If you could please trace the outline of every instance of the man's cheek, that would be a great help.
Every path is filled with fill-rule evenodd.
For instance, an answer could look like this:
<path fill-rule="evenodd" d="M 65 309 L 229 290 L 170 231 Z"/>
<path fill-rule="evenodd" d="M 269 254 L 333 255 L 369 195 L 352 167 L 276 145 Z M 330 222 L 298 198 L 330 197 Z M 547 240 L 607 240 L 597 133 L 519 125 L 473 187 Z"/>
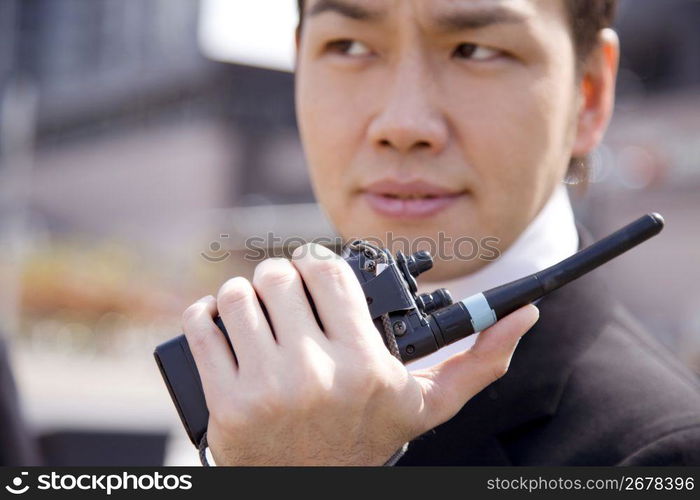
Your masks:
<path fill-rule="evenodd" d="M 535 182 L 541 171 L 551 169 L 551 157 L 554 135 L 550 129 L 550 124 L 536 113 L 529 114 L 516 112 L 510 113 L 502 119 L 492 133 L 484 134 L 481 149 L 486 159 L 482 165 L 485 170 L 484 175 L 489 178 L 495 178 L 504 190 L 511 191 L 525 188 Z"/>

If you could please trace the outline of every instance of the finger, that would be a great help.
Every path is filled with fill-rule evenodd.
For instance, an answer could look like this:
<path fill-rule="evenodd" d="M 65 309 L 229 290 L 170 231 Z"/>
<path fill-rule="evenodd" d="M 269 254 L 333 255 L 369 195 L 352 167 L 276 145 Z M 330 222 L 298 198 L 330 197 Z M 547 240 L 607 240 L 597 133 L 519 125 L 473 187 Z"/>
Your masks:
<path fill-rule="evenodd" d="M 208 296 L 197 301 L 186 309 L 182 317 L 182 326 L 200 377 L 208 407 L 212 408 L 210 403 L 225 400 L 236 377 L 237 368 L 233 355 L 223 334 L 215 324 L 213 318 L 217 313 L 216 299 L 212 296 Z"/>
<path fill-rule="evenodd" d="M 241 371 L 251 371 L 263 366 L 277 348 L 276 343 L 269 325 L 264 315 L 255 291 L 247 278 L 237 277 L 227 281 L 219 290 L 217 298 L 218 310 L 233 346 L 238 364 Z"/>
<path fill-rule="evenodd" d="M 484 388 L 505 374 L 519 340 L 539 319 L 539 311 L 536 306 L 529 304 L 515 311 L 481 333 L 471 349 L 457 354 L 434 367 L 412 373 L 426 388 L 426 413 L 428 429 L 440 424 L 454 416 L 465 403 Z"/>
<path fill-rule="evenodd" d="M 307 285 L 327 336 L 332 339 L 357 340 L 362 337 L 370 338 L 374 341 L 382 341 L 371 320 L 364 293 L 356 277 L 347 262 L 329 249 L 317 244 L 309 244 L 297 248 L 292 257 L 292 262 L 299 272 Z"/>
<path fill-rule="evenodd" d="M 280 345 L 287 345 L 298 344 L 305 337 L 310 337 L 319 342 L 326 340 L 315 318 L 310 304 L 304 289 L 302 278 L 294 266 L 287 259 L 267 259 L 256 267 L 253 279 L 253 286 L 265 305 L 274 332 Z"/>

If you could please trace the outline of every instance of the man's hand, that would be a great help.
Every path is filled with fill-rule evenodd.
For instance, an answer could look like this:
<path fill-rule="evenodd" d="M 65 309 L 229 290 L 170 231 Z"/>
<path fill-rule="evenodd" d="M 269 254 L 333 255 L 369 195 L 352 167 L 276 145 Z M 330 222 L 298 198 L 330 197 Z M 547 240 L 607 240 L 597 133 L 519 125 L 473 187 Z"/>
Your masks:
<path fill-rule="evenodd" d="M 369 314 L 362 288 L 345 260 L 320 245 L 299 247 L 291 260 L 270 258 L 257 266 L 252 283 L 242 278 L 231 279 L 222 286 L 217 297 L 205 297 L 188 308 L 183 315 L 183 326 L 202 381 L 209 411 L 208 442 L 217 465 L 380 465 L 386 462 L 403 444 L 451 418 L 472 397 L 505 373 L 518 340 L 539 319 L 536 306 L 524 306 L 482 333 L 473 347 L 430 369 L 411 372 L 388 352 Z M 222 317 L 237 356 L 233 357 L 222 333 L 212 320 L 218 314 Z M 306 283 L 325 331 L 320 330 L 302 286 Z M 271 322 L 266 319 L 257 298 L 265 304 Z"/>

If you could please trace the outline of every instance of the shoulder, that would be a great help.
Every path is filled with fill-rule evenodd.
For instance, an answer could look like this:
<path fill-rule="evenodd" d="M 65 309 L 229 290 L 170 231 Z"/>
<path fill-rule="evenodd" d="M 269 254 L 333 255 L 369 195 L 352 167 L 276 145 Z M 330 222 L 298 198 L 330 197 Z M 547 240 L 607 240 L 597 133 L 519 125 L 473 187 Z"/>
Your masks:
<path fill-rule="evenodd" d="M 700 464 L 700 383 L 698 377 L 681 365 L 674 355 L 661 345 L 620 305 L 616 304 L 608 321 L 585 353 L 577 359 L 564 390 L 560 404 L 560 413 L 568 419 L 577 420 L 583 432 L 578 439 L 601 443 L 607 450 L 607 459 L 612 463 L 644 465 L 661 464 Z"/>
<path fill-rule="evenodd" d="M 628 466 L 659 466 L 682 465 L 700 465 L 700 424 L 695 424 L 686 428 L 677 427 L 666 434 L 658 436 L 649 442 L 645 443 L 638 449 L 633 451 L 617 464 Z"/>

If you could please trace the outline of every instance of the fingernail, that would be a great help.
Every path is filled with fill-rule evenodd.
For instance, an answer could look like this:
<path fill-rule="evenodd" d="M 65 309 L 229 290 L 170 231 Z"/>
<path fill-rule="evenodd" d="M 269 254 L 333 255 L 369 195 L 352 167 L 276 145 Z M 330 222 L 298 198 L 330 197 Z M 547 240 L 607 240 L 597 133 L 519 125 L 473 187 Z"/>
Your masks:
<path fill-rule="evenodd" d="M 530 320 L 531 324 L 530 328 L 539 320 L 540 314 L 539 308 L 533 304 L 528 304 L 530 305 L 526 306 L 530 311 Z"/>
<path fill-rule="evenodd" d="M 293 251 L 292 255 L 292 259 L 297 259 L 301 257 L 305 251 L 306 245 L 300 245 Z"/>
<path fill-rule="evenodd" d="M 539 309 L 536 305 L 532 304 L 530 304 L 531 308 L 533 309 L 536 316 L 536 320 L 539 319 L 540 314 L 540 310 Z"/>

